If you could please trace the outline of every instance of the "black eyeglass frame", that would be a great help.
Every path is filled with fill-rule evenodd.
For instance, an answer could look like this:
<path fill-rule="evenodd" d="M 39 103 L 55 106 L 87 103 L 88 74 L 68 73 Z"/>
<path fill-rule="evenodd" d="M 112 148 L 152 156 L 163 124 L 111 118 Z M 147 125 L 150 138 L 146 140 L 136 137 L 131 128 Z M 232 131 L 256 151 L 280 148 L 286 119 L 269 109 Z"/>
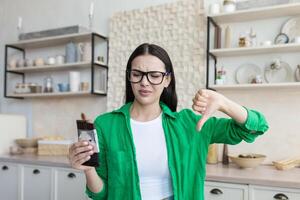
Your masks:
<path fill-rule="evenodd" d="M 146 76 L 147 79 L 149 83 L 151 83 L 153 85 L 160 85 L 163 81 L 165 76 L 169 76 L 171 73 L 172 72 L 167 72 L 155 71 L 151 71 L 145 72 L 138 70 L 133 69 L 135 70 L 126 70 L 127 76 L 128 81 L 132 83 L 138 83 L 142 81 L 144 76 Z M 151 82 L 148 76 L 148 74 L 150 74 L 151 73 L 160 73 L 162 74 L 162 78 L 160 83 L 155 83 Z M 131 81 L 130 78 L 130 73 L 133 71 L 134 71 L 138 72 L 142 74 L 141 79 L 138 81 Z"/>

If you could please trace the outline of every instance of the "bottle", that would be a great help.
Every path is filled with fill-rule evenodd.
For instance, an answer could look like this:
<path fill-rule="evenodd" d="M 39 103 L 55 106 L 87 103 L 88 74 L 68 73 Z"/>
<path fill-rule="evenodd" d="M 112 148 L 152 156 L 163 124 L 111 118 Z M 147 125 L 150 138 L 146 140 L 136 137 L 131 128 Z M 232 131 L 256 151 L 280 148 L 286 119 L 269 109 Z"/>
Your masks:
<path fill-rule="evenodd" d="M 211 144 L 210 146 L 209 144 L 207 159 L 207 163 L 210 164 L 217 164 L 218 162 L 218 155 L 217 144 Z"/>
<path fill-rule="evenodd" d="M 231 27 L 228 25 L 227 27 L 226 25 L 225 32 L 225 42 L 224 46 L 225 48 L 229 48 L 231 47 L 232 33 Z"/>
<path fill-rule="evenodd" d="M 227 144 L 224 144 L 223 149 L 222 162 L 224 165 L 228 165 L 229 163 L 228 152 L 228 148 Z"/>

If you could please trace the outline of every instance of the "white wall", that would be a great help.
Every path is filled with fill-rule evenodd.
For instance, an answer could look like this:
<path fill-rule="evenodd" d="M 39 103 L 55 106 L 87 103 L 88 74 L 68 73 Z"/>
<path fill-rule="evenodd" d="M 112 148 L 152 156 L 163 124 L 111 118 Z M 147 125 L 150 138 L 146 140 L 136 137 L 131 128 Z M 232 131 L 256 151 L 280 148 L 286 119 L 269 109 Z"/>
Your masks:
<path fill-rule="evenodd" d="M 23 19 L 24 32 L 28 32 L 67 26 L 79 24 L 88 27 L 88 14 L 91 0 L 66 0 L 62 1 L 58 0 L 49 0 L 45 1 L 35 0 L 16 0 L 12 1 L 8 0 L 1 0 L 0 3 L 0 59 L 0 84 L 0 113 L 15 113 L 25 115 L 28 119 L 28 135 L 34 134 L 32 121 L 33 117 L 33 110 L 42 109 L 41 105 L 41 101 L 7 99 L 3 98 L 4 46 L 7 43 L 13 42 L 17 40 L 17 20 L 20 15 Z M 121 1 L 113 0 L 109 1 L 101 0 L 95 0 L 94 19 L 94 27 L 96 31 L 103 35 L 107 35 L 109 18 L 114 12 L 131 9 L 142 8 L 154 5 L 175 1 L 176 0 L 133 0 Z M 106 110 L 106 97 L 96 97 L 101 103 L 99 110 L 100 113 Z M 55 116 L 48 115 L 49 120 L 56 120 Z M 49 103 L 53 103 L 53 99 L 45 102 Z M 79 103 L 75 99 L 73 103 Z M 62 108 L 64 103 L 59 104 Z M 61 103 L 65 101 L 57 101 Z M 33 105 L 37 105 L 34 109 Z M 93 98 L 92 102 L 96 100 Z"/>

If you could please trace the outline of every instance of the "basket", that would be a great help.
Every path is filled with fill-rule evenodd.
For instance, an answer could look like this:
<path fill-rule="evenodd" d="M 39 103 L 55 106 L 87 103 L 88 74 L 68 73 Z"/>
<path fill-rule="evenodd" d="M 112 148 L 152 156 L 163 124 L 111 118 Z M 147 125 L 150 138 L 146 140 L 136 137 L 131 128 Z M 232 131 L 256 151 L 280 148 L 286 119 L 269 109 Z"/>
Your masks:
<path fill-rule="evenodd" d="M 55 141 L 45 140 L 41 140 L 39 141 L 38 142 L 38 155 L 68 155 L 69 153 L 69 148 L 72 143 L 72 141 L 68 140 Z"/>

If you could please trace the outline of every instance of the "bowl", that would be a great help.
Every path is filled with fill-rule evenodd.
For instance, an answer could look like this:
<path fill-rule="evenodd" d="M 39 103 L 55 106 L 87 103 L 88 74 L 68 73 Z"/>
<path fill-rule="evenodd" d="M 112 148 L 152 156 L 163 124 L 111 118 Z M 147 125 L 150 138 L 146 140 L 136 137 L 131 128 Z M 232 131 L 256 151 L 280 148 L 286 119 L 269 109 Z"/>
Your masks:
<path fill-rule="evenodd" d="M 23 148 L 36 147 L 37 147 L 39 138 L 18 138 L 20 139 L 16 139 L 15 141 L 17 145 Z"/>
<path fill-rule="evenodd" d="M 247 153 L 249 154 L 240 154 L 237 156 L 230 156 L 232 155 L 227 156 L 231 159 L 231 161 L 237 165 L 242 168 L 254 168 L 261 164 L 265 159 L 266 157 L 265 155 L 259 154 Z"/>

